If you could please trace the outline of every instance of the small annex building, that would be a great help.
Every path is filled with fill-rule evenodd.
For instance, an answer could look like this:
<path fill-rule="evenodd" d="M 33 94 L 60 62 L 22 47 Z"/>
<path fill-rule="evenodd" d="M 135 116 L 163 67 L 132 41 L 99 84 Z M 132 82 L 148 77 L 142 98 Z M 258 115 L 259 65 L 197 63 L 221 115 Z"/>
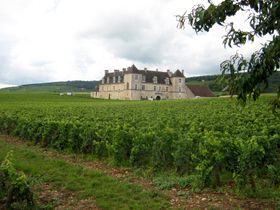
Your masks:
<path fill-rule="evenodd" d="M 185 80 L 184 71 L 176 70 L 173 74 L 170 70 L 164 71 L 155 71 L 144 69 L 140 70 L 134 65 L 125 69 L 119 70 L 114 70 L 112 73 L 105 69 L 105 74 L 102 79 L 101 83 L 94 92 L 91 92 L 91 97 L 96 98 L 109 99 L 132 100 L 154 100 L 175 99 L 179 99 L 192 98 L 196 97 L 196 93 L 195 95 L 187 85 L 186 87 Z"/>
<path fill-rule="evenodd" d="M 190 90 L 193 95 L 193 97 L 213 97 L 215 96 L 213 92 L 210 90 L 208 86 L 202 85 L 187 85 L 187 86 Z"/>

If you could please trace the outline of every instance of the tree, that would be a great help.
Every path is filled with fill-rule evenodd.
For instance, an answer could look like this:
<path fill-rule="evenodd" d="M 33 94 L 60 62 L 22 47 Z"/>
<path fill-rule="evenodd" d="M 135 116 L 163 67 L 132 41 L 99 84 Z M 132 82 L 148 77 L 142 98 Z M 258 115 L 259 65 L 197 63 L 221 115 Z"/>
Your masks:
<path fill-rule="evenodd" d="M 280 61 L 280 0 L 223 0 L 220 4 L 216 5 L 210 0 L 208 0 L 209 5 L 206 9 L 204 5 L 198 5 L 194 6 L 190 14 L 185 14 L 177 16 L 178 24 L 178 28 L 185 28 L 185 21 L 188 20 L 192 28 L 197 32 L 209 31 L 216 23 L 227 28 L 223 41 L 225 47 L 240 46 L 244 45 L 249 41 L 253 41 L 257 37 L 262 37 L 266 35 L 271 35 L 271 40 L 264 44 L 263 47 L 256 52 L 252 54 L 250 58 L 246 59 L 242 55 L 237 53 L 228 60 L 225 61 L 220 64 L 221 72 L 221 79 L 227 83 L 230 94 L 237 94 L 238 99 L 243 102 L 246 102 L 247 98 L 252 96 L 255 101 L 258 98 L 262 90 L 268 86 L 268 78 L 279 69 Z M 231 16 L 235 16 L 238 12 L 247 12 L 249 15 L 248 19 L 251 30 L 249 31 L 243 31 L 239 29 L 236 29 L 234 23 L 226 23 L 226 19 Z M 279 83 L 278 92 L 278 97 L 272 102 L 275 108 L 280 107 L 280 85 Z M 226 74 L 228 74 L 229 78 L 226 78 Z"/>

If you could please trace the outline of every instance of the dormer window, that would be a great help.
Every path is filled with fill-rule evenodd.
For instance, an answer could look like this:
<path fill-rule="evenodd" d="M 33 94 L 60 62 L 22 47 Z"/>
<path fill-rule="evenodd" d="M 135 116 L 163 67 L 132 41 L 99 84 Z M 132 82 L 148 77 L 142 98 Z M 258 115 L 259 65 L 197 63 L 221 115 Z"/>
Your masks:
<path fill-rule="evenodd" d="M 113 79 L 113 83 L 117 82 L 116 81 L 116 77 L 114 75 Z"/>
<path fill-rule="evenodd" d="M 107 77 L 107 83 L 110 83 L 110 79 L 111 78 Z"/>
<path fill-rule="evenodd" d="M 142 75 L 142 82 L 146 82 L 146 76 L 144 75 Z"/>
<path fill-rule="evenodd" d="M 158 83 L 158 79 L 157 76 L 154 76 L 153 79 L 153 83 Z"/>
<path fill-rule="evenodd" d="M 118 76 L 118 83 L 122 82 L 121 81 L 121 76 Z"/>
<path fill-rule="evenodd" d="M 169 78 L 166 78 L 165 80 L 165 84 L 168 85 L 170 84 L 170 82 Z"/>
<path fill-rule="evenodd" d="M 135 80 L 138 80 L 138 75 L 135 75 Z"/>

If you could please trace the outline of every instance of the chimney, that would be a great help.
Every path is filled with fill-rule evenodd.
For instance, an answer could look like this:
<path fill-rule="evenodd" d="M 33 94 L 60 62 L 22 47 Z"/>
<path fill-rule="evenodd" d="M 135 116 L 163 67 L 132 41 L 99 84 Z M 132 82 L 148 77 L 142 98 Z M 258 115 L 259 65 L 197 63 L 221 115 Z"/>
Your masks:
<path fill-rule="evenodd" d="M 123 68 L 122 71 L 125 72 L 126 70 L 126 68 Z"/>
<path fill-rule="evenodd" d="M 169 76 L 170 78 L 172 75 L 171 71 L 168 69 L 167 68 L 167 72 Z"/>
<path fill-rule="evenodd" d="M 184 75 L 184 70 L 182 70 L 182 74 Z"/>
<path fill-rule="evenodd" d="M 109 71 L 107 70 L 105 70 L 105 75 L 107 75 Z"/>
<path fill-rule="evenodd" d="M 114 72 L 115 73 L 119 72 L 120 71 L 115 69 Z"/>

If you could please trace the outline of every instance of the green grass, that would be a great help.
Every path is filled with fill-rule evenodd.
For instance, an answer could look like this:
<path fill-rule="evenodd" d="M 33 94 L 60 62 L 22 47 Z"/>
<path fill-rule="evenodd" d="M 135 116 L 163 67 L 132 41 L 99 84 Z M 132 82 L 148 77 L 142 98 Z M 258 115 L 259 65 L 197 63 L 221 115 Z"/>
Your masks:
<path fill-rule="evenodd" d="M 14 163 L 16 168 L 23 171 L 28 174 L 29 174 L 43 182 L 52 183 L 57 186 L 66 188 L 68 190 L 78 192 L 82 199 L 83 198 L 93 197 L 96 201 L 97 206 L 102 209 L 168 209 L 169 205 L 166 197 L 161 193 L 154 191 L 149 191 L 143 190 L 140 186 L 126 183 L 120 181 L 96 171 L 83 168 L 84 167 L 67 164 L 64 160 L 56 159 L 46 159 L 39 150 L 29 148 L 26 146 L 19 146 L 12 145 L 0 140 L 0 161 L 3 160 L 8 151 L 13 150 L 14 156 Z"/>

